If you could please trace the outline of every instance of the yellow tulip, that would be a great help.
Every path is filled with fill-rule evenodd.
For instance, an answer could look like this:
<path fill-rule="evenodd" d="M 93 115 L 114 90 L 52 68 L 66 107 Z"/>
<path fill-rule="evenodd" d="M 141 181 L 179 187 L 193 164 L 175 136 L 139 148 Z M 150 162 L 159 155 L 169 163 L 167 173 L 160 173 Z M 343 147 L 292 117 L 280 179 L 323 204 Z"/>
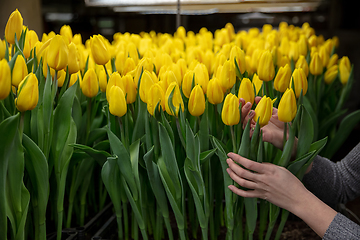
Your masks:
<path fill-rule="evenodd" d="M 52 68 L 56 70 L 60 70 L 66 68 L 68 61 L 69 50 L 67 45 L 64 40 L 64 38 L 60 35 L 55 35 L 57 36 L 53 37 L 48 48 L 47 53 L 47 64 Z"/>
<path fill-rule="evenodd" d="M 121 81 L 122 81 L 123 90 L 126 95 L 126 100 L 127 104 L 131 104 L 131 103 L 135 102 L 136 98 L 137 90 L 136 91 L 136 86 L 133 80 L 133 78 L 130 74 L 126 74 L 126 75 L 122 77 Z"/>
<path fill-rule="evenodd" d="M 104 67 L 100 65 L 96 65 L 95 71 L 97 75 L 98 79 L 99 85 L 101 92 L 106 92 L 108 81 L 106 73 Z"/>
<path fill-rule="evenodd" d="M 228 89 L 232 88 L 236 81 L 236 75 L 235 71 L 234 66 L 230 61 L 231 60 L 226 60 L 228 61 L 225 61 L 221 69 L 220 75 L 216 75 L 219 80 L 223 88 L 227 90 Z"/>
<path fill-rule="evenodd" d="M 238 93 L 238 97 L 239 99 L 242 98 L 245 100 L 245 104 L 247 102 L 250 102 L 252 105 L 254 102 L 255 96 L 254 87 L 253 83 L 247 78 L 243 78 L 241 81 Z"/>
<path fill-rule="evenodd" d="M 291 69 L 289 65 L 287 63 L 284 67 L 280 67 L 274 81 L 274 87 L 277 91 L 281 92 L 285 92 L 289 85 L 291 77 Z"/>
<path fill-rule="evenodd" d="M 297 68 L 299 69 L 295 69 L 292 75 L 292 78 L 295 85 L 294 87 L 295 89 L 296 98 L 300 98 L 299 97 L 302 89 L 303 91 L 303 95 L 305 95 L 307 91 L 308 87 L 308 82 L 305 73 L 302 68 Z M 291 89 L 292 85 L 292 81 L 291 80 L 289 86 Z"/>
<path fill-rule="evenodd" d="M 273 107 L 273 101 L 276 101 L 274 100 L 269 99 L 271 98 L 264 96 L 263 96 L 257 105 L 255 109 L 254 121 L 258 121 L 259 119 L 259 123 L 261 127 L 266 125 L 270 119 L 272 115 Z"/>
<path fill-rule="evenodd" d="M 94 69 L 93 68 L 89 68 L 85 74 L 81 83 L 81 89 L 83 93 L 86 97 L 92 98 L 92 97 L 96 96 L 99 90 L 99 85 L 98 81 L 97 76 Z"/>
<path fill-rule="evenodd" d="M 12 85 L 16 87 L 18 87 L 19 83 L 28 75 L 28 71 L 25 59 L 20 55 L 18 55 L 15 61 L 14 67 L 12 73 Z"/>
<path fill-rule="evenodd" d="M 32 30 L 30 30 L 26 32 L 24 47 L 23 51 L 25 58 L 29 58 L 30 56 L 31 51 L 35 46 L 36 43 L 40 41 L 39 40 L 36 32 Z M 1 55 L 0 57 L 1 59 Z M 34 57 L 34 54 L 33 55 Z"/>
<path fill-rule="evenodd" d="M 110 53 L 104 41 L 104 37 L 99 34 L 100 35 L 95 35 L 91 37 L 90 38 L 90 42 L 91 52 L 93 57 L 96 64 L 101 65 L 105 65 L 110 59 Z"/>
<path fill-rule="evenodd" d="M 300 56 L 303 55 L 301 56 L 306 56 L 308 51 L 308 44 L 307 39 L 305 35 L 301 35 L 298 41 L 299 51 Z"/>
<path fill-rule="evenodd" d="M 125 65 L 125 62 L 128 57 L 126 56 L 124 51 L 119 51 L 116 56 L 115 63 L 116 70 L 120 73 L 122 73 Z M 139 78 L 140 74 L 140 72 L 138 76 Z M 140 70 L 141 72 L 141 67 Z"/>
<path fill-rule="evenodd" d="M 153 77 L 152 79 L 152 75 L 149 71 L 145 70 L 144 71 L 141 77 L 139 91 L 140 99 L 144 102 L 146 103 L 147 101 L 147 95 L 151 86 L 155 83 Z"/>
<path fill-rule="evenodd" d="M 72 74 L 78 72 L 80 69 L 80 53 L 76 45 L 72 42 L 68 45 L 69 51 L 69 57 L 68 66 L 69 74 Z"/>
<path fill-rule="evenodd" d="M 38 84 L 38 80 L 35 74 L 31 73 L 25 77 L 23 81 L 20 82 L 17 93 L 17 97 L 15 100 L 15 104 L 17 108 L 20 112 L 25 112 L 23 111 L 31 110 L 35 108 L 38 102 L 39 95 Z"/>
<path fill-rule="evenodd" d="M 337 65 L 338 61 L 338 54 L 334 53 L 336 54 L 333 54 L 330 58 L 328 63 L 326 67 L 328 69 L 335 65 Z"/>
<path fill-rule="evenodd" d="M 224 94 L 221 87 L 219 80 L 215 77 L 209 81 L 207 88 L 207 92 L 206 93 L 208 101 L 212 104 L 217 104 L 221 103 L 224 99 Z"/>
<path fill-rule="evenodd" d="M 160 106 L 162 110 L 165 111 L 165 94 L 163 89 L 160 84 L 161 83 L 156 83 L 152 85 L 149 90 L 149 94 L 147 100 L 147 108 L 148 112 L 152 115 L 154 115 L 156 106 L 159 105 L 158 108 L 159 106 L 158 110 L 160 111 Z"/>
<path fill-rule="evenodd" d="M 129 43 L 128 43 L 126 51 L 126 56 L 128 56 L 134 60 L 135 65 L 137 65 L 139 61 L 139 58 L 137 48 L 135 44 L 131 42 Z"/>
<path fill-rule="evenodd" d="M 194 80 L 194 86 L 195 84 L 195 74 L 193 70 L 188 70 L 185 74 L 181 85 L 182 91 L 186 98 L 189 98 L 190 96 L 191 91 L 193 82 Z"/>
<path fill-rule="evenodd" d="M 288 54 L 289 59 L 293 59 L 294 63 L 295 62 L 298 60 L 299 56 L 299 47 L 297 42 L 295 42 L 291 41 L 290 44 L 290 48 Z"/>
<path fill-rule="evenodd" d="M 59 71 L 58 71 L 57 75 L 57 79 L 58 87 L 62 87 L 65 81 L 66 73 L 64 69 L 63 69 Z"/>
<path fill-rule="evenodd" d="M 339 60 L 339 66 L 340 80 L 342 84 L 346 84 L 348 82 L 351 70 L 351 64 L 348 57 L 346 55 Z"/>
<path fill-rule="evenodd" d="M 274 78 L 275 72 L 272 55 L 270 51 L 266 50 L 267 51 L 263 52 L 259 60 L 257 72 L 259 77 L 262 81 L 270 81 Z"/>
<path fill-rule="evenodd" d="M 209 80 L 209 76 L 208 71 L 206 67 L 203 63 L 198 63 L 194 69 L 195 75 L 195 85 L 198 84 L 202 87 L 203 92 L 206 93 L 207 89 L 207 87 Z"/>
<path fill-rule="evenodd" d="M 323 64 L 321 59 L 318 53 L 319 52 L 315 52 L 310 62 L 309 69 L 311 74 L 316 75 L 314 76 L 322 74 L 323 70 Z"/>
<path fill-rule="evenodd" d="M 192 116 L 199 116 L 203 114 L 205 110 L 205 98 L 204 93 L 200 85 L 196 85 L 192 90 L 190 96 L 188 104 L 188 108 L 189 112 Z"/>
<path fill-rule="evenodd" d="M 77 45 L 82 45 L 83 43 L 82 42 L 82 38 L 81 34 L 75 34 L 72 39 L 72 43 L 73 42 Z"/>
<path fill-rule="evenodd" d="M 12 12 L 7 22 L 5 29 L 5 37 L 8 43 L 13 44 L 15 44 L 15 33 L 16 35 L 17 40 L 19 40 L 23 29 L 23 19 L 20 12 L 19 12 L 17 8 L 14 12 Z"/>
<path fill-rule="evenodd" d="M 255 73 L 253 76 L 252 81 L 254 85 L 256 90 L 256 94 L 258 94 L 260 90 L 263 85 L 263 81 L 259 79 L 258 75 Z"/>
<path fill-rule="evenodd" d="M 235 61 L 236 61 L 238 66 L 241 73 L 241 74 L 245 74 L 244 73 L 246 69 L 245 58 L 245 54 L 243 50 L 238 46 L 234 46 L 231 48 L 230 55 L 230 61 Z M 234 64 L 234 69 L 235 67 L 235 63 L 233 62 Z"/>
<path fill-rule="evenodd" d="M 109 110 L 111 114 L 116 116 L 121 117 L 126 114 L 127 110 L 127 107 L 125 97 L 123 90 L 119 87 L 114 85 L 114 86 L 111 87 L 109 93 L 109 100 L 108 98 L 109 106 Z"/>
<path fill-rule="evenodd" d="M 329 62 L 330 56 L 328 51 L 326 47 L 327 46 L 321 46 L 319 49 L 319 55 L 321 59 L 322 63 L 323 68 L 324 67 L 327 66 L 328 62 Z"/>
<path fill-rule="evenodd" d="M 106 94 L 107 92 L 106 96 L 108 101 L 109 101 L 109 95 L 111 87 L 115 85 L 116 86 L 118 86 L 122 88 L 123 90 L 124 88 L 122 84 L 121 77 L 119 73 L 120 72 L 115 72 L 110 75 L 109 80 L 106 86 Z"/>
<path fill-rule="evenodd" d="M 221 114 L 221 117 L 224 124 L 230 126 L 238 124 L 240 120 L 239 100 L 236 96 L 231 93 L 229 93 L 225 98 Z"/>
<path fill-rule="evenodd" d="M 74 84 L 79 80 L 79 84 L 82 80 L 80 79 L 82 79 L 80 71 L 79 72 L 71 74 L 69 82 L 69 87 L 70 87 Z"/>
<path fill-rule="evenodd" d="M 70 26 L 68 25 L 63 25 L 60 29 L 60 35 L 65 37 L 67 40 L 67 42 L 68 44 L 72 42 L 73 36 L 72 30 Z"/>
<path fill-rule="evenodd" d="M 11 90 L 11 71 L 7 61 L 5 59 L 1 59 L 3 60 L 0 60 L 0 100 L 6 99 Z"/>
<path fill-rule="evenodd" d="M 282 97 L 278 106 L 278 119 L 283 122 L 291 122 L 294 118 L 296 115 L 297 111 L 297 107 L 295 95 L 293 90 L 289 88 L 288 87 Z"/>
<path fill-rule="evenodd" d="M 139 62 L 137 66 L 136 67 L 134 79 L 134 82 L 136 86 L 137 89 L 138 85 L 138 84 L 141 73 L 146 70 L 150 72 L 153 72 L 154 66 L 153 62 L 152 62 L 151 58 L 145 57 L 143 57 Z"/>
<path fill-rule="evenodd" d="M 125 61 L 124 67 L 121 73 L 122 76 L 124 76 L 128 73 L 129 73 L 135 69 L 136 67 L 135 63 L 133 59 L 133 58 L 128 57 Z"/>
<path fill-rule="evenodd" d="M 305 58 L 305 57 L 306 56 L 300 55 L 298 60 L 295 65 L 295 68 L 302 68 L 304 71 L 306 76 L 308 76 L 309 71 L 309 67 L 307 62 Z"/>
<path fill-rule="evenodd" d="M 324 80 L 326 84 L 330 84 L 334 81 L 337 76 L 339 71 L 338 69 L 338 65 L 336 65 L 338 64 L 334 65 L 327 69 L 324 75 Z"/>
<path fill-rule="evenodd" d="M 6 47 L 5 42 L 3 39 L 2 41 L 0 37 L 0 60 L 4 58 L 5 58 Z"/>
<path fill-rule="evenodd" d="M 181 96 L 180 89 L 176 82 L 172 82 L 168 87 L 165 94 L 165 109 L 166 111 L 169 115 L 178 116 L 178 113 L 180 109 L 180 107 L 183 112 L 184 110 L 184 105 L 183 100 Z M 169 105 L 169 100 L 171 93 L 173 93 L 172 98 L 172 104 L 175 109 L 173 109 L 172 109 Z M 174 112 L 173 110 L 174 110 L 176 111 Z"/>
<path fill-rule="evenodd" d="M 245 58 L 246 72 L 247 70 L 248 76 L 252 76 L 254 72 L 252 69 L 251 64 L 251 56 L 246 55 Z"/>

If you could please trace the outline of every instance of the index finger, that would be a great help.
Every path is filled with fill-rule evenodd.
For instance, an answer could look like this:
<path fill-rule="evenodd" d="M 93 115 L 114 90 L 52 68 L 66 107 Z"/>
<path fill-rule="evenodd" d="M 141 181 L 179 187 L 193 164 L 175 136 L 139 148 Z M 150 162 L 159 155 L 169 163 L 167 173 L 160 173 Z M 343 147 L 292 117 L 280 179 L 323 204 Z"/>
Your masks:
<path fill-rule="evenodd" d="M 239 155 L 231 152 L 229 153 L 228 154 L 229 159 L 230 158 L 244 167 L 249 170 L 256 171 L 254 172 L 260 173 L 264 173 L 266 170 L 266 165 L 250 160 Z"/>

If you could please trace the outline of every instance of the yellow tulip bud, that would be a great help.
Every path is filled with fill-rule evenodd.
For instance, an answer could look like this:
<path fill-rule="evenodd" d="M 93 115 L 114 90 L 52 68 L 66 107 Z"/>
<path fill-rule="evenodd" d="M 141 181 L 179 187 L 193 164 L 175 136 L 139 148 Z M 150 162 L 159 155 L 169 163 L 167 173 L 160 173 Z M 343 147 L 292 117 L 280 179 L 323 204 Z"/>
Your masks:
<path fill-rule="evenodd" d="M 308 82 L 304 71 L 300 68 L 296 69 L 295 69 L 292 75 L 293 81 L 295 85 L 294 87 L 295 89 L 296 98 L 300 98 L 299 97 L 302 89 L 303 91 L 303 95 L 305 95 L 307 91 L 308 87 Z M 291 80 L 289 86 L 291 89 L 292 85 L 292 81 Z"/>
<path fill-rule="evenodd" d="M 114 86 L 111 87 L 109 93 L 109 100 L 108 98 L 109 106 L 109 110 L 111 114 L 116 116 L 121 117 L 126 114 L 127 110 L 127 107 L 125 97 L 123 90 L 119 87 L 114 85 Z"/>
<path fill-rule="evenodd" d="M 153 62 L 152 62 L 151 58 L 145 57 L 143 57 L 139 62 L 137 66 L 136 67 L 134 79 L 134 82 L 136 86 L 136 88 L 138 87 L 138 83 L 141 73 L 141 72 L 146 70 L 150 72 L 153 72 L 154 66 Z"/>
<path fill-rule="evenodd" d="M 15 33 L 16 35 L 17 40 L 19 40 L 22 32 L 23 26 L 23 18 L 17 8 L 14 12 L 12 12 L 7 22 L 5 29 L 5 37 L 8 43 L 13 44 L 15 44 Z"/>
<path fill-rule="evenodd" d="M 7 61 L 5 59 L 1 59 L 3 60 L 0 60 L 0 100 L 6 99 L 11 90 L 11 71 Z"/>
<path fill-rule="evenodd" d="M 137 65 L 139 61 L 139 58 L 137 49 L 135 44 L 131 42 L 129 43 L 128 43 L 126 51 L 126 56 L 128 56 L 134 60 L 135 65 Z"/>
<path fill-rule="evenodd" d="M 20 112 L 25 112 L 23 111 L 31 110 L 35 108 L 38 102 L 39 95 L 38 84 L 38 80 L 35 74 L 31 73 L 30 73 L 23 79 L 25 80 L 21 81 L 18 88 L 17 97 L 15 100 L 15 104 L 17 108 Z"/>
<path fill-rule="evenodd" d="M 131 104 L 131 103 L 135 102 L 136 98 L 137 91 L 136 88 L 135 84 L 133 80 L 133 78 L 130 74 L 126 74 L 126 75 L 122 77 L 121 81 L 122 81 L 123 90 L 126 95 L 126 100 L 127 104 Z"/>
<path fill-rule="evenodd" d="M 262 49 L 256 48 L 252 54 L 251 57 L 251 61 L 250 65 L 251 67 L 251 71 L 254 72 L 258 71 L 259 60 L 263 52 L 263 50 Z"/>
<path fill-rule="evenodd" d="M 351 70 L 351 65 L 348 57 L 346 56 L 345 56 L 341 58 L 339 62 L 339 66 L 340 80 L 342 83 L 342 84 L 346 84 L 348 82 Z"/>
<path fill-rule="evenodd" d="M 288 54 L 289 59 L 293 59 L 294 63 L 295 62 L 298 60 L 299 54 L 299 47 L 297 42 L 295 42 L 291 41 L 290 44 L 290 48 Z"/>
<path fill-rule="evenodd" d="M 110 53 L 104 41 L 104 37 L 99 34 L 100 35 L 95 35 L 92 37 L 90 39 L 91 52 L 93 57 L 96 64 L 101 65 L 105 65 L 110 59 Z"/>
<path fill-rule="evenodd" d="M 246 69 L 245 58 L 245 54 L 243 50 L 238 46 L 234 46 L 231 48 L 230 55 L 230 61 L 236 61 L 238 66 L 241 73 L 241 74 L 245 74 L 244 73 Z M 233 62 L 234 64 L 234 69 L 235 67 L 235 62 Z"/>
<path fill-rule="evenodd" d="M 256 94 L 258 94 L 260 90 L 263 85 L 263 81 L 259 79 L 258 75 L 255 73 L 253 76 L 252 81 L 254 85 L 256 90 Z"/>
<path fill-rule="evenodd" d="M 116 70 L 120 73 L 122 73 L 125 65 L 125 62 L 128 57 L 126 56 L 124 51 L 119 51 L 116 56 L 115 63 Z M 140 74 L 140 72 L 138 76 L 139 78 Z M 141 72 L 141 67 L 140 70 Z"/>
<path fill-rule="evenodd" d="M 101 92 L 106 92 L 108 83 L 108 81 L 106 73 L 104 67 L 100 65 L 96 65 L 96 67 L 95 71 L 97 75 L 99 83 L 99 85 Z"/>
<path fill-rule="evenodd" d="M 91 98 L 97 95 L 97 94 L 99 90 L 99 85 L 98 81 L 97 76 L 94 69 L 92 68 L 91 68 L 87 70 L 81 83 L 81 87 L 83 94 L 87 97 Z"/>
<path fill-rule="evenodd" d="M 149 71 L 145 70 L 144 71 L 141 77 L 139 91 L 140 98 L 142 101 L 146 103 L 147 101 L 147 95 L 151 86 L 155 83 L 154 79 L 153 79 L 152 75 Z"/>
<path fill-rule="evenodd" d="M 288 87 L 282 97 L 278 106 L 278 119 L 283 122 L 291 122 L 294 118 L 296 115 L 297 111 L 297 107 L 295 95 L 293 90 L 289 88 Z"/>
<path fill-rule="evenodd" d="M 186 98 L 189 98 L 190 96 L 191 91 L 193 82 L 194 80 L 194 86 L 195 84 L 195 74 L 193 70 L 188 70 L 185 74 L 181 85 L 182 91 Z"/>
<path fill-rule="evenodd" d="M 72 74 L 78 72 L 80 69 L 80 54 L 78 49 L 76 45 L 72 42 L 68 45 L 69 51 L 69 57 L 68 66 L 69 74 Z"/>
<path fill-rule="evenodd" d="M 255 109 L 254 121 L 258 121 L 259 119 L 259 123 L 261 127 L 266 125 L 270 119 L 272 115 L 273 106 L 273 102 L 270 98 L 265 96 L 261 98 Z"/>
<path fill-rule="evenodd" d="M 308 51 L 308 43 L 305 35 L 301 35 L 298 41 L 299 53 L 301 55 L 306 56 Z"/>
<path fill-rule="evenodd" d="M 326 47 L 327 46 L 324 46 L 320 47 L 319 51 L 319 55 L 321 59 L 322 63 L 323 68 L 324 67 L 327 66 L 328 63 L 330 58 L 329 53 Z"/>
<path fill-rule="evenodd" d="M 252 69 L 251 64 L 251 56 L 246 55 L 245 58 L 246 72 L 247 70 L 248 76 L 252 76 L 254 72 Z"/>
<path fill-rule="evenodd" d="M 199 116 L 203 114 L 205 110 L 205 98 L 204 93 L 200 85 L 196 85 L 191 92 L 188 104 L 188 108 L 189 112 L 192 116 Z"/>
<path fill-rule="evenodd" d="M 3 39 L 2 41 L 0 37 L 0 60 L 4 58 L 5 58 L 6 47 L 5 42 Z"/>
<path fill-rule="evenodd" d="M 274 87 L 277 91 L 281 92 L 285 92 L 289 85 L 291 77 L 291 69 L 289 65 L 287 63 L 284 67 L 280 67 L 274 81 Z"/>
<path fill-rule="evenodd" d="M 128 73 L 129 73 L 135 69 L 136 67 L 135 63 L 133 59 L 133 58 L 128 57 L 125 61 L 124 67 L 121 73 L 122 76 L 124 76 Z"/>
<path fill-rule="evenodd" d="M 270 51 L 266 50 L 261 56 L 259 60 L 257 72 L 259 77 L 262 81 L 270 81 L 274 78 L 275 72 L 272 55 Z"/>
<path fill-rule="evenodd" d="M 221 86 L 219 80 L 215 77 L 209 81 L 207 88 L 207 92 L 206 93 L 208 101 L 212 104 L 217 104 L 221 103 L 224 99 L 224 94 L 221 88 Z"/>
<path fill-rule="evenodd" d="M 66 38 L 68 43 L 68 44 L 72 42 L 73 36 L 72 30 L 70 26 L 66 25 L 63 25 L 60 29 L 60 35 Z"/>
<path fill-rule="evenodd" d="M 18 87 L 19 83 L 28 75 L 28 71 L 25 59 L 20 55 L 18 55 L 15 61 L 14 67 L 12 73 L 12 85 L 16 87 Z"/>
<path fill-rule="evenodd" d="M 324 75 L 324 80 L 326 84 L 330 84 L 334 81 L 337 76 L 339 71 L 338 69 L 338 65 L 336 65 L 338 64 L 334 65 L 327 69 Z"/>
<path fill-rule="evenodd" d="M 206 67 L 203 63 L 198 63 L 194 69 L 195 75 L 195 85 L 198 84 L 202 87 L 203 92 L 206 93 L 207 89 L 207 87 L 209 80 L 209 76 L 208 71 Z M 235 75 L 235 72 L 234 73 Z"/>
<path fill-rule="evenodd" d="M 302 68 L 304 71 L 306 76 L 308 76 L 309 71 L 309 67 L 307 62 L 305 58 L 305 56 L 301 55 L 300 56 L 298 60 L 295 65 L 295 68 Z"/>
<path fill-rule="evenodd" d="M 83 81 L 80 79 L 82 79 L 80 71 L 79 72 L 71 74 L 69 82 L 69 88 L 79 80 L 79 82 Z"/>
<path fill-rule="evenodd" d="M 58 87 L 62 87 L 65 81 L 66 73 L 64 69 L 63 69 L 59 71 L 58 71 L 57 75 L 57 79 Z"/>
<path fill-rule="evenodd" d="M 239 100 L 236 96 L 231 93 L 229 93 L 225 98 L 225 99 L 222 110 L 221 115 L 222 120 L 224 124 L 230 126 L 238 124 L 240 120 Z"/>
<path fill-rule="evenodd" d="M 181 96 L 180 89 L 176 82 L 172 82 L 168 87 L 165 94 L 165 109 L 166 111 L 169 115 L 178 116 L 178 113 L 180 109 L 180 107 L 183 112 L 184 110 L 184 105 L 183 100 Z M 175 112 L 173 110 L 169 105 L 169 98 L 171 94 L 172 93 L 173 93 L 172 97 L 172 101 L 171 101 L 174 108 Z"/>
<path fill-rule="evenodd" d="M 338 54 L 334 53 L 336 54 L 333 54 L 330 58 L 328 63 L 326 67 L 327 67 L 327 69 L 331 68 L 332 66 L 337 65 L 338 61 Z"/>
<path fill-rule="evenodd" d="M 232 88 L 236 81 L 236 75 L 235 71 L 234 66 L 230 61 L 231 60 L 228 60 L 224 62 L 219 76 L 218 74 L 217 77 L 219 80 L 221 84 L 224 89 L 228 89 Z"/>
<path fill-rule="evenodd" d="M 72 39 L 72 43 L 73 42 L 77 45 L 82 45 L 83 43 L 82 42 L 82 38 L 81 34 L 75 34 Z"/>
<path fill-rule="evenodd" d="M 115 72 L 110 75 L 109 80 L 106 87 L 106 92 L 109 94 L 106 94 L 107 99 L 109 102 L 109 95 L 111 87 L 115 85 L 115 86 L 119 86 L 120 87 L 124 90 L 124 88 L 122 84 L 121 77 L 119 73 L 120 72 Z"/>
<path fill-rule="evenodd" d="M 34 48 L 36 43 L 39 42 L 38 36 L 37 35 L 35 31 L 31 30 L 30 30 L 26 32 L 24 47 L 23 51 L 25 58 L 29 58 L 30 57 L 30 53 L 33 48 Z"/>
<path fill-rule="evenodd" d="M 322 74 L 323 70 L 323 64 L 321 59 L 318 53 L 319 52 L 315 52 L 310 62 L 309 69 L 311 74 L 315 75 L 319 75 Z"/>
<path fill-rule="evenodd" d="M 249 102 L 252 104 L 253 104 L 255 97 L 254 86 L 252 82 L 247 78 L 243 78 L 241 81 L 239 89 L 238 96 L 239 99 L 242 98 L 245 100 L 245 104 L 247 102 Z"/>
<path fill-rule="evenodd" d="M 47 53 L 47 64 L 52 68 L 56 70 L 60 70 L 66 68 L 68 61 L 69 50 L 67 45 L 64 40 L 64 38 L 60 35 L 55 35 L 57 36 L 53 37 L 48 48 Z"/>
<path fill-rule="evenodd" d="M 181 77 L 181 85 L 182 83 L 182 79 L 183 79 L 185 74 L 187 71 L 187 67 L 186 60 L 183 58 L 179 58 L 181 59 L 178 59 L 176 63 L 178 66 L 180 71 Z"/>
<path fill-rule="evenodd" d="M 316 35 L 312 35 L 308 38 L 308 42 L 310 47 L 314 47 L 317 46 L 317 36 Z"/>
<path fill-rule="evenodd" d="M 147 100 L 147 108 L 148 112 L 152 115 L 154 115 L 156 106 L 159 104 L 158 109 L 160 112 L 160 106 L 162 110 L 165 111 L 165 94 L 163 89 L 160 84 L 161 83 L 156 83 L 152 85 L 149 90 L 149 94 Z"/>

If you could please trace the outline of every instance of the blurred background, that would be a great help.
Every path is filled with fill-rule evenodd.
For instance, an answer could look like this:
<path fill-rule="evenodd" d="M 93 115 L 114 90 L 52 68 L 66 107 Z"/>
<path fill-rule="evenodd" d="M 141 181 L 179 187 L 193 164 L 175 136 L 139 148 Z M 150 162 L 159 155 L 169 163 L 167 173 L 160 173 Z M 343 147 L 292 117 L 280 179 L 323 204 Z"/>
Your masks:
<path fill-rule="evenodd" d="M 355 66 L 354 71 L 355 80 L 353 88 L 345 107 L 351 112 L 360 108 L 360 46 L 360 19 L 356 1 L 332 0 L 202 0 L 0 0 L 0 38 L 4 39 L 5 26 L 9 16 L 17 8 L 21 13 L 24 20 L 24 25 L 37 32 L 40 40 L 43 34 L 52 31 L 58 34 L 62 25 L 68 25 L 72 28 L 73 34 L 81 33 L 83 42 L 95 34 L 101 34 L 111 41 L 114 33 L 119 32 L 139 33 L 143 31 L 148 32 L 152 31 L 173 34 L 179 25 L 184 26 L 187 31 L 193 31 L 197 33 L 203 26 L 214 33 L 216 29 L 223 28 L 228 21 L 233 24 L 235 31 L 244 30 L 254 27 L 261 28 L 265 24 L 271 24 L 275 28 L 283 21 L 296 26 L 300 26 L 307 21 L 315 30 L 317 35 L 323 35 L 325 39 L 338 35 L 340 42 L 338 53 L 339 57 L 348 56 L 351 62 Z M 334 157 L 333 161 L 339 160 L 355 146 L 360 140 L 360 126 L 359 123 L 342 148 Z M 359 199 L 347 205 L 360 217 Z"/>

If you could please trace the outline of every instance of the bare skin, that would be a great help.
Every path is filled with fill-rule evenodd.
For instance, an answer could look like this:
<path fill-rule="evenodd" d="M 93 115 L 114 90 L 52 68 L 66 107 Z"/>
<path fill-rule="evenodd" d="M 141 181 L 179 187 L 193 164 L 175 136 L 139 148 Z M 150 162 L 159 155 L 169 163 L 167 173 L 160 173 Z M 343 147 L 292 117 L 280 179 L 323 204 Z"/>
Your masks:
<path fill-rule="evenodd" d="M 265 199 L 270 202 L 293 213 L 305 222 L 321 237 L 323 237 L 327 229 L 335 216 L 337 212 L 324 203 L 309 191 L 305 187 L 298 178 L 285 168 L 269 163 L 260 163 L 252 161 L 234 153 L 229 153 L 227 161 L 229 168 L 226 170 L 232 179 L 241 186 L 252 190 L 243 190 L 238 188 L 233 185 L 227 187 L 236 194 L 240 196 L 254 198 L 252 197 Z M 272 117 L 268 125 L 263 127 L 263 140 L 271 143 L 276 147 L 282 150 L 283 138 L 283 123 L 277 119 L 277 109 L 274 108 Z M 252 127 L 255 127 L 255 121 L 251 119 L 253 116 L 250 103 L 243 104 L 242 113 L 242 120 L 245 127 L 248 120 L 252 121 Z M 254 102 L 258 102 L 261 98 L 257 98 Z M 311 166 L 308 169 L 310 172 Z"/>

